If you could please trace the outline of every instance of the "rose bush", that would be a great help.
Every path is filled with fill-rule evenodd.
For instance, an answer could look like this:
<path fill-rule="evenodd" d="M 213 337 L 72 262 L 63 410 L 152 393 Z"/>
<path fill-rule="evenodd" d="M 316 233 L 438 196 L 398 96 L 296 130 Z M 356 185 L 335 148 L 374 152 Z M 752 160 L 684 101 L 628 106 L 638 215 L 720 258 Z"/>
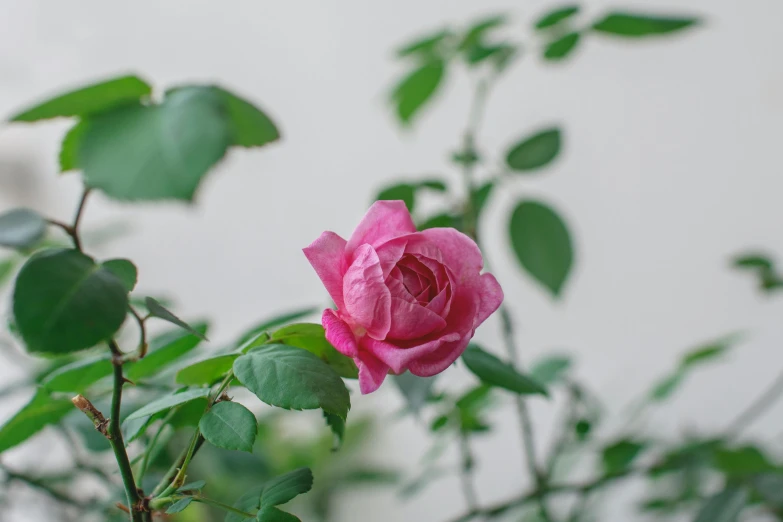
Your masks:
<path fill-rule="evenodd" d="M 325 232 L 303 251 L 334 301 L 337 310 L 326 309 L 321 316 L 327 339 L 342 353 L 353 358 L 359 369 L 360 390 L 366 394 L 376 390 L 390 371 L 399 374 L 409 370 L 416 375 L 425 377 L 441 373 L 462 354 L 476 330 L 502 303 L 503 292 L 495 277 L 487 273 L 481 274 L 483 259 L 477 244 L 463 233 L 451 228 L 435 228 L 418 232 L 403 201 L 378 201 L 372 205 L 348 241 L 333 232 Z"/>

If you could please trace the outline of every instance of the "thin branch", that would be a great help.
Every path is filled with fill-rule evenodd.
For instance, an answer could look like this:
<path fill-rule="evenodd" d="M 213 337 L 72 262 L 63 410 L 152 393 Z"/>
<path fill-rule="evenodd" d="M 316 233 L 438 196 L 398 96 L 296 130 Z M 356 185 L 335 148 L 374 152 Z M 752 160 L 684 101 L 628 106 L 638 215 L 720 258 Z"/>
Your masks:
<path fill-rule="evenodd" d="M 726 430 L 727 433 L 732 436 L 737 436 L 749 425 L 764 413 L 780 399 L 783 394 L 783 371 L 776 378 L 764 391 L 761 395 L 744 410 L 730 423 Z"/>
<path fill-rule="evenodd" d="M 75 245 L 77 249 L 81 251 L 82 249 L 81 241 L 79 235 L 79 227 L 83 215 L 86 202 L 91 190 L 90 188 L 85 188 L 81 197 L 74 219 L 72 227 L 72 236 Z"/>
<path fill-rule="evenodd" d="M 460 434 L 459 441 L 459 445 L 461 461 L 460 470 L 460 479 L 466 504 L 469 511 L 476 511 L 479 505 L 472 475 L 472 471 L 474 467 L 474 460 L 470 448 L 468 439 L 465 434 Z"/>
<path fill-rule="evenodd" d="M 138 324 L 139 328 L 139 345 L 137 357 L 139 359 L 145 358 L 147 351 L 148 347 L 146 337 L 146 324 L 145 326 L 146 317 L 142 317 L 132 306 L 129 306 L 129 310 L 134 317 Z"/>

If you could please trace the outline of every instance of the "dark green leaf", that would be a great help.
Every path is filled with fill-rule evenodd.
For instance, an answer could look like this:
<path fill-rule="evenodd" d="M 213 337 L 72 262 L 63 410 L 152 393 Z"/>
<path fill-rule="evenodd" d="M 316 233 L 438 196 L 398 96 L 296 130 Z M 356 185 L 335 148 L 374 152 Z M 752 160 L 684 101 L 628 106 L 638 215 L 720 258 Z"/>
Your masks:
<path fill-rule="evenodd" d="M 161 412 L 167 411 L 177 406 L 179 406 L 193 400 L 209 396 L 210 392 L 210 388 L 198 388 L 187 390 L 155 400 L 129 415 L 126 419 L 128 421 L 145 417 Z"/>
<path fill-rule="evenodd" d="M 432 395 L 432 389 L 435 381 L 435 377 L 420 377 L 405 371 L 405 373 L 391 376 L 393 380 L 404 397 L 406 401 L 408 411 L 417 416 L 421 409 L 425 405 Z"/>
<path fill-rule="evenodd" d="M 223 449 L 243 451 L 252 453 L 257 431 L 257 422 L 255 416 L 247 408 L 235 402 L 223 401 L 214 405 L 200 420 L 199 427 L 205 439 L 213 445 Z"/>
<path fill-rule="evenodd" d="M 738 519 L 748 500 L 748 493 L 746 489 L 729 487 L 723 491 L 709 498 L 702 506 L 693 522 L 736 522 Z"/>
<path fill-rule="evenodd" d="M 376 200 L 402 200 L 405 204 L 409 212 L 413 212 L 415 203 L 415 188 L 412 184 L 402 183 L 385 188 L 376 196 Z"/>
<path fill-rule="evenodd" d="M 177 492 L 193 492 L 202 490 L 206 486 L 206 482 L 202 480 L 186 484 L 177 489 Z"/>
<path fill-rule="evenodd" d="M 223 100 L 227 110 L 232 136 L 232 145 L 247 147 L 259 147 L 278 140 L 280 136 L 278 129 L 272 120 L 261 110 L 249 102 L 221 88 L 212 87 Z"/>
<path fill-rule="evenodd" d="M 769 460 L 760 449 L 752 446 L 745 446 L 737 448 L 718 448 L 715 452 L 713 457 L 715 467 L 728 476 L 739 477 L 758 474 L 775 470 L 776 468 Z"/>
<path fill-rule="evenodd" d="M 477 65 L 483 63 L 488 60 L 493 60 L 498 68 L 501 69 L 505 66 L 504 62 L 510 58 L 515 53 L 516 48 L 509 44 L 499 44 L 487 45 L 479 43 L 467 49 L 465 58 L 468 64 L 473 65 Z"/>
<path fill-rule="evenodd" d="M 74 411 L 74 407 L 70 400 L 64 399 L 52 399 L 46 391 L 39 389 L 30 401 L 0 428 L 0 453 L 18 445 L 34 435 L 48 425 L 57 423 L 70 412 Z"/>
<path fill-rule="evenodd" d="M 773 473 L 763 473 L 757 476 L 753 477 L 751 481 L 755 489 L 763 499 L 765 503 L 775 510 L 783 509 L 783 475 L 778 472 Z"/>
<path fill-rule="evenodd" d="M 126 365 L 126 376 L 133 381 L 156 374 L 180 358 L 187 354 L 199 345 L 207 331 L 208 327 L 206 323 L 201 322 L 196 324 L 192 327 L 202 335 L 198 336 L 178 329 L 159 336 L 150 341 L 147 355 L 142 359 Z"/>
<path fill-rule="evenodd" d="M 461 50 L 468 50 L 480 43 L 484 40 L 486 33 L 492 29 L 502 26 L 507 22 L 507 17 L 504 15 L 493 15 L 482 19 L 472 25 L 467 31 L 458 47 Z"/>
<path fill-rule="evenodd" d="M 65 172 L 80 169 L 80 164 L 78 154 L 84 134 L 88 125 L 86 121 L 80 121 L 71 127 L 62 140 L 59 155 L 60 172 Z"/>
<path fill-rule="evenodd" d="M 536 29 L 545 29 L 556 25 L 563 21 L 572 17 L 578 13 L 581 8 L 577 5 L 570 5 L 556 8 L 543 15 L 535 24 Z"/>
<path fill-rule="evenodd" d="M 691 17 L 669 17 L 618 12 L 614 12 L 607 15 L 592 26 L 594 31 L 614 36 L 631 37 L 639 37 L 660 35 L 675 32 L 689 27 L 697 23 L 698 19 Z"/>
<path fill-rule="evenodd" d="M 192 497 L 185 497 L 177 501 L 167 508 L 165 512 L 167 514 L 174 514 L 178 513 L 182 511 L 189 506 L 193 499 Z"/>
<path fill-rule="evenodd" d="M 438 180 L 425 180 L 418 183 L 418 187 L 427 189 L 439 192 L 447 192 L 448 188 L 446 184 L 442 181 Z"/>
<path fill-rule="evenodd" d="M 116 276 L 123 284 L 128 292 L 131 292 L 135 287 L 137 283 L 137 269 L 131 261 L 126 259 L 113 259 L 102 262 L 102 267 L 108 270 Z"/>
<path fill-rule="evenodd" d="M 36 212 L 30 209 L 24 208 L 19 208 L 0 214 L 0 246 L 12 248 L 28 248 L 33 246 L 43 239 L 47 225 L 45 220 Z"/>
<path fill-rule="evenodd" d="M 289 513 L 280 510 L 274 507 L 264 507 L 258 512 L 256 521 L 261 522 L 302 522 L 299 518 Z"/>
<path fill-rule="evenodd" d="M 574 254 L 570 235 L 564 222 L 551 208 L 540 202 L 534 201 L 521 201 L 515 208 L 511 217 L 509 230 L 512 247 L 522 267 L 535 279 L 551 292 L 554 297 L 559 297 L 572 267 Z"/>
<path fill-rule="evenodd" d="M 546 47 L 543 55 L 546 60 L 553 61 L 558 61 L 563 59 L 570 55 L 576 48 L 580 40 L 581 36 L 579 32 L 572 32 L 549 43 Z"/>
<path fill-rule="evenodd" d="M 681 361 L 681 367 L 684 369 L 713 360 L 722 356 L 730 349 L 732 340 L 728 338 L 716 342 L 716 344 L 694 350 L 686 354 Z"/>
<path fill-rule="evenodd" d="M 130 105 L 107 112 L 90 119 L 89 124 L 82 138 L 78 156 L 87 185 L 101 190 L 109 196 L 120 200 L 178 200 L 191 201 L 203 177 L 223 156 L 234 138 L 232 124 L 226 116 L 224 99 L 212 89 L 204 87 L 188 87 L 170 91 L 161 105 Z"/>
<path fill-rule="evenodd" d="M 480 217 L 481 214 L 491 193 L 494 186 L 493 182 L 490 181 L 483 184 L 474 192 L 472 200 L 473 205 L 473 209 L 477 217 Z"/>
<path fill-rule="evenodd" d="M 432 228 L 458 228 L 458 217 L 443 213 L 433 216 L 423 222 L 417 227 L 420 231 Z"/>
<path fill-rule="evenodd" d="M 271 336 L 269 342 L 283 344 L 303 349 L 315 355 L 332 368 L 341 377 L 354 379 L 358 378 L 358 370 L 353 360 L 337 351 L 325 338 L 325 330 L 320 324 L 308 323 L 299 323 L 286 326 L 274 332 Z"/>
<path fill-rule="evenodd" d="M 774 268 L 774 264 L 771 259 L 767 255 L 752 253 L 747 253 L 736 257 L 732 263 L 735 267 L 740 268 L 770 270 Z"/>
<path fill-rule="evenodd" d="M 264 486 L 261 496 L 261 508 L 280 505 L 286 503 L 301 494 L 305 493 L 311 489 L 313 484 L 313 475 L 309 468 L 303 467 L 274 478 L 268 481 Z"/>
<path fill-rule="evenodd" d="M 198 426 L 200 420 L 206 412 L 209 400 L 206 398 L 199 398 L 188 402 L 176 408 L 168 419 L 168 423 L 172 428 L 177 429 L 194 427 Z"/>
<path fill-rule="evenodd" d="M 325 420 L 335 437 L 335 442 L 332 450 L 335 451 L 341 447 L 345 437 L 346 424 L 344 420 L 338 416 L 327 412 L 323 412 Z"/>
<path fill-rule="evenodd" d="M 435 419 L 432 423 L 430 427 L 431 431 L 436 432 L 447 426 L 449 422 L 449 417 L 445 415 L 441 415 Z"/>
<path fill-rule="evenodd" d="M 418 56 L 424 56 L 425 58 L 438 57 L 444 57 L 441 51 L 443 44 L 447 42 L 453 37 L 453 33 L 449 29 L 445 29 L 434 34 L 423 37 L 397 50 L 397 57 Z"/>
<path fill-rule="evenodd" d="M 176 316 L 151 297 L 147 297 L 145 300 L 146 306 L 151 316 L 162 319 L 178 326 L 193 335 L 197 336 L 203 340 L 207 340 L 206 336 L 201 332 L 185 322 Z"/>
<path fill-rule="evenodd" d="M 574 430 L 578 440 L 583 441 L 587 438 L 592 429 L 592 423 L 584 419 L 580 419 L 574 426 Z"/>
<path fill-rule="evenodd" d="M 125 319 L 128 306 L 127 292 L 123 284 L 114 274 L 79 251 L 67 249 L 52 249 L 39 252 L 29 259 L 22 268 L 17 278 L 13 299 L 14 318 L 29 352 L 64 354 L 89 348 L 111 337 L 120 327 Z"/>
<path fill-rule="evenodd" d="M 202 360 L 185 367 L 178 372 L 176 376 L 176 383 L 191 386 L 195 385 L 202 386 L 207 386 L 212 384 L 224 377 L 231 370 L 234 360 L 239 357 L 239 354 L 226 354 Z"/>
<path fill-rule="evenodd" d="M 59 117 L 86 116 L 101 112 L 122 105 L 135 102 L 150 95 L 152 87 L 136 76 L 125 76 L 105 81 L 75 90 L 50 99 L 26 110 L 10 118 L 10 121 L 24 121 L 28 122 Z"/>
<path fill-rule="evenodd" d="M 240 497 L 233 505 L 234 508 L 244 512 L 254 512 L 258 510 L 260 506 L 261 493 L 263 489 L 262 486 L 251 490 Z M 256 518 L 246 518 L 234 513 L 228 513 L 225 518 L 224 522 L 254 522 Z"/>
<path fill-rule="evenodd" d="M 350 406 L 350 399 L 347 388 L 338 374 L 318 357 L 307 351 L 297 348 L 280 344 L 270 344 L 237 359 L 234 363 L 233 370 L 239 381 L 265 403 L 282 408 L 299 410 L 320 408 L 345 420 Z"/>
<path fill-rule="evenodd" d="M 239 346 L 256 337 L 259 333 L 294 321 L 314 314 L 320 310 L 316 307 L 310 307 L 293 311 L 269 319 L 265 319 L 255 326 L 249 329 L 236 343 Z"/>
<path fill-rule="evenodd" d="M 101 354 L 96 356 L 76 361 L 61 367 L 51 373 L 43 380 L 42 385 L 48 390 L 54 392 L 69 392 L 80 393 L 86 390 L 91 385 L 112 374 L 113 367 L 111 361 L 110 355 L 106 354 Z"/>
<path fill-rule="evenodd" d="M 474 344 L 470 344 L 462 355 L 462 359 L 468 369 L 486 384 L 502 388 L 521 395 L 535 394 L 548 395 L 546 389 L 534 379 L 520 373 L 509 364 L 503 361 Z"/>
<path fill-rule="evenodd" d="M 560 152 L 561 146 L 561 131 L 557 128 L 549 128 L 538 131 L 533 135 L 521 140 L 508 150 L 506 157 L 506 162 L 509 168 L 515 171 L 523 172 L 538 169 L 548 164 L 554 160 Z"/>
<path fill-rule="evenodd" d="M 554 355 L 541 359 L 534 364 L 530 371 L 530 376 L 543 386 L 547 386 L 560 380 L 563 375 L 570 369 L 572 362 L 570 356 Z"/>
<path fill-rule="evenodd" d="M 646 446 L 642 443 L 630 440 L 621 440 L 603 449 L 602 458 L 604 473 L 608 475 L 612 475 L 623 471 L 629 467 Z"/>
<path fill-rule="evenodd" d="M 445 63 L 441 60 L 433 60 L 416 69 L 399 83 L 392 94 L 392 100 L 396 106 L 397 115 L 402 123 L 406 124 L 410 123 L 414 116 L 435 93 L 442 82 L 445 71 Z"/>

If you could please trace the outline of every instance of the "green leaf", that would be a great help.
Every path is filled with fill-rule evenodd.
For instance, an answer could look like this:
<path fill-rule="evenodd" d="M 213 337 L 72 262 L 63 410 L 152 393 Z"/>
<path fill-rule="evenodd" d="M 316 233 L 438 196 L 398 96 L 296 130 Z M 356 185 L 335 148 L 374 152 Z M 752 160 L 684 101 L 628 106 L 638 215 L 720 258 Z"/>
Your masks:
<path fill-rule="evenodd" d="M 260 499 L 263 487 L 257 487 L 242 495 L 233 505 L 234 508 L 244 512 L 254 512 L 258 510 L 261 502 Z M 247 518 L 234 513 L 228 513 L 223 522 L 254 522 L 256 518 Z"/>
<path fill-rule="evenodd" d="M 415 201 L 415 188 L 412 184 L 402 183 L 396 185 L 390 186 L 384 189 L 376 195 L 376 200 L 402 200 L 405 204 L 409 212 L 413 212 Z"/>
<path fill-rule="evenodd" d="M 197 388 L 187 390 L 155 400 L 129 415 L 126 419 L 126 421 L 137 419 L 149 416 L 160 412 L 164 412 L 193 400 L 209 396 L 210 392 L 210 388 Z"/>
<path fill-rule="evenodd" d="M 17 277 L 13 300 L 14 320 L 29 352 L 60 354 L 73 352 L 89 348 L 110 338 L 120 327 L 125 319 L 128 306 L 127 292 L 122 282 L 110 271 L 79 251 L 68 249 L 49 249 L 37 253 L 26 262 Z"/>
<path fill-rule="evenodd" d="M 469 48 L 466 52 L 465 59 L 469 65 L 474 66 L 483 63 L 488 60 L 493 60 L 497 68 L 501 69 L 505 67 L 505 61 L 509 59 L 516 51 L 515 47 L 509 44 L 505 44 L 487 45 L 480 43 Z"/>
<path fill-rule="evenodd" d="M 459 50 L 468 50 L 479 44 L 484 40 L 486 33 L 492 29 L 502 26 L 507 22 L 507 17 L 504 15 L 493 15 L 482 19 L 472 25 L 468 30 L 458 46 Z"/>
<path fill-rule="evenodd" d="M 345 435 L 346 425 L 344 420 L 338 416 L 330 413 L 323 412 L 324 417 L 327 424 L 335 437 L 335 442 L 333 446 L 333 452 L 339 449 L 344 441 Z"/>
<path fill-rule="evenodd" d="M 261 496 L 261 508 L 280 505 L 288 502 L 299 495 L 305 493 L 311 489 L 313 484 L 313 475 L 309 468 L 303 467 L 274 478 L 265 483 Z"/>
<path fill-rule="evenodd" d="M 545 29 L 556 25 L 572 17 L 578 13 L 581 8 L 577 5 L 570 5 L 556 8 L 543 15 L 535 24 L 535 29 Z"/>
<path fill-rule="evenodd" d="M 698 19 L 691 17 L 672 17 L 616 12 L 611 12 L 593 25 L 593 30 L 607 35 L 626 37 L 640 37 L 662 35 L 682 30 L 697 23 Z"/>
<path fill-rule="evenodd" d="M 205 439 L 213 445 L 223 449 L 243 451 L 252 453 L 257 431 L 257 422 L 255 416 L 246 408 L 240 404 L 228 401 L 223 401 L 214 405 L 200 420 L 199 427 Z"/>
<path fill-rule="evenodd" d="M 417 229 L 420 231 L 432 228 L 458 228 L 458 218 L 459 217 L 444 213 L 433 216 L 418 225 Z"/>
<path fill-rule="evenodd" d="M 579 32 L 572 32 L 561 37 L 549 43 L 546 47 L 543 55 L 546 60 L 553 61 L 559 61 L 569 56 L 576 48 L 580 40 L 581 36 Z"/>
<path fill-rule="evenodd" d="M 444 43 L 447 43 L 454 36 L 451 30 L 445 29 L 436 33 L 421 38 L 404 46 L 396 52 L 397 56 L 401 58 L 411 56 L 424 56 L 425 58 L 438 57 L 443 58 L 442 48 Z"/>
<path fill-rule="evenodd" d="M 552 162 L 559 155 L 561 148 L 561 132 L 559 128 L 547 128 L 539 131 L 532 135 L 521 140 L 509 149 L 506 155 L 506 162 L 509 168 L 515 171 L 523 172 L 538 169 Z"/>
<path fill-rule="evenodd" d="M 116 276 L 123 284 L 128 292 L 130 292 L 136 287 L 138 275 L 136 266 L 129 260 L 125 259 L 113 259 L 102 262 L 102 267 L 108 270 Z"/>
<path fill-rule="evenodd" d="M 473 194 L 472 203 L 473 203 L 474 211 L 478 219 L 481 214 L 491 193 L 494 186 L 494 183 L 490 181 L 485 183 L 478 188 Z"/>
<path fill-rule="evenodd" d="M 729 476 L 736 477 L 745 477 L 775 470 L 776 467 L 761 450 L 753 446 L 744 446 L 737 448 L 718 448 L 715 452 L 713 457 L 714 465 L 717 469 Z"/>
<path fill-rule="evenodd" d="M 0 261 L 0 288 L 11 278 L 17 265 L 16 259 L 5 259 Z"/>
<path fill-rule="evenodd" d="M 548 395 L 546 389 L 536 381 L 529 377 L 520 373 L 508 364 L 474 344 L 470 344 L 462 355 L 462 359 L 470 371 L 486 384 L 502 388 L 521 395 L 537 394 Z"/>
<path fill-rule="evenodd" d="M 570 357 L 561 355 L 552 355 L 539 360 L 532 367 L 530 371 L 530 376 L 544 387 L 559 381 L 566 372 L 570 369 L 572 362 Z"/>
<path fill-rule="evenodd" d="M 187 87 L 168 92 L 163 102 L 158 105 L 132 105 L 119 108 L 91 118 L 83 136 L 78 154 L 86 184 L 101 190 L 110 197 L 122 200 L 178 200 L 191 201 L 203 177 L 224 155 L 233 138 L 232 124 L 226 116 L 224 99 L 212 89 L 205 87 Z"/>
<path fill-rule="evenodd" d="M 448 192 L 448 187 L 444 181 L 433 179 L 429 180 L 425 180 L 418 183 L 418 188 L 423 188 L 439 192 Z"/>
<path fill-rule="evenodd" d="M 18 445 L 34 435 L 48 425 L 57 423 L 70 412 L 74 411 L 74 407 L 70 400 L 64 399 L 52 399 L 45 390 L 39 389 L 30 401 L 0 428 L 0 453 Z"/>
<path fill-rule="evenodd" d="M 169 322 L 204 340 L 208 340 L 204 334 L 185 322 L 168 310 L 157 301 L 151 297 L 147 297 L 145 300 L 146 306 L 151 316 L 159 318 Z"/>
<path fill-rule="evenodd" d="M 310 307 L 297 310 L 267 319 L 262 320 L 259 324 L 255 325 L 243 334 L 236 344 L 238 346 L 243 345 L 255 337 L 260 333 L 271 329 L 317 313 L 320 309 L 316 307 Z"/>
<path fill-rule="evenodd" d="M 650 395 L 651 399 L 658 401 L 664 400 L 671 396 L 681 384 L 685 376 L 684 372 L 678 370 L 672 374 L 658 382 L 653 388 Z"/>
<path fill-rule="evenodd" d="M 280 139 L 279 131 L 273 121 L 261 110 L 249 102 L 221 88 L 212 87 L 224 101 L 227 111 L 232 133 L 232 144 L 244 147 L 260 147 Z"/>
<path fill-rule="evenodd" d="M 148 353 L 143 359 L 130 363 L 125 366 L 127 378 L 133 381 L 156 374 L 197 347 L 201 342 L 208 329 L 207 323 L 199 322 L 192 327 L 202 335 L 196 335 L 180 330 L 172 331 L 157 337 L 150 341 Z"/>
<path fill-rule="evenodd" d="M 409 372 L 391 376 L 406 401 L 408 411 L 417 416 L 421 409 L 432 396 L 432 391 L 435 380 L 435 377 L 421 377 L 414 375 Z"/>
<path fill-rule="evenodd" d="M 33 246 L 43 239 L 46 229 L 47 224 L 44 218 L 34 211 L 26 208 L 20 208 L 11 210 L 0 215 L 0 246 L 12 248 L 28 248 Z"/>
<path fill-rule="evenodd" d="M 299 323 L 286 326 L 274 332 L 271 336 L 269 343 L 277 343 L 304 349 L 318 357 L 327 364 L 342 378 L 358 379 L 358 369 L 353 360 L 337 351 L 325 338 L 325 330 L 320 324 L 308 323 Z"/>
<path fill-rule="evenodd" d="M 748 253 L 737 256 L 733 259 L 732 264 L 737 268 L 757 269 L 766 270 L 771 270 L 774 268 L 774 264 L 770 257 L 764 254 L 752 253 Z"/>
<path fill-rule="evenodd" d="M 205 413 L 209 402 L 207 398 L 198 398 L 182 405 L 176 408 L 168 420 L 168 424 L 175 429 L 188 428 L 198 426 L 200 420 Z"/>
<path fill-rule="evenodd" d="M 681 361 L 681 366 L 683 369 L 688 368 L 711 361 L 724 355 L 730 348 L 730 339 L 726 339 L 717 342 L 716 344 L 694 350 L 686 354 Z"/>
<path fill-rule="evenodd" d="M 110 355 L 106 354 L 101 354 L 93 357 L 75 361 L 59 368 L 46 376 L 42 383 L 45 388 L 52 392 L 69 392 L 80 393 L 86 390 L 91 385 L 112 374 L 113 368 Z"/>
<path fill-rule="evenodd" d="M 564 222 L 551 208 L 540 202 L 527 200 L 519 202 L 512 213 L 509 230 L 512 248 L 522 267 L 535 279 L 551 292 L 554 297 L 559 297 L 572 267 L 574 254 L 570 235 Z"/>
<path fill-rule="evenodd" d="M 318 357 L 307 351 L 294 347 L 278 344 L 270 344 L 258 350 L 239 357 L 234 363 L 233 370 L 239 381 L 265 403 L 282 408 L 301 410 L 322 408 L 325 412 L 334 414 L 345 420 L 350 406 L 350 399 L 347 388 L 338 374 Z"/>
<path fill-rule="evenodd" d="M 445 63 L 441 60 L 433 60 L 422 65 L 407 76 L 396 87 L 392 95 L 392 100 L 396 106 L 397 115 L 402 123 L 409 124 L 413 118 L 430 98 L 434 95 L 443 80 L 445 71 Z"/>
<path fill-rule="evenodd" d="M 748 493 L 746 489 L 740 488 L 729 487 L 717 494 L 709 498 L 702 506 L 693 522 L 736 522 L 739 518 L 740 514 L 748 502 Z"/>
<path fill-rule="evenodd" d="M 174 514 L 178 513 L 182 511 L 190 505 L 193 500 L 192 497 L 184 497 L 177 501 L 167 508 L 165 512 L 167 514 Z"/>
<path fill-rule="evenodd" d="M 10 118 L 10 121 L 22 121 L 29 122 L 60 117 L 86 116 L 101 112 L 122 105 L 135 102 L 150 96 L 152 87 L 136 76 L 123 76 L 84 87 L 55 97 L 28 109 Z"/>
<path fill-rule="evenodd" d="M 206 485 L 206 481 L 201 480 L 186 484 L 178 488 L 177 491 L 181 493 L 186 492 L 193 492 L 202 490 Z"/>
<path fill-rule="evenodd" d="M 86 121 L 80 121 L 71 127 L 64 137 L 61 143 L 60 150 L 58 158 L 60 167 L 60 172 L 64 173 L 72 170 L 76 170 L 80 168 L 80 164 L 78 154 L 81 147 L 82 140 L 88 125 Z"/>
<path fill-rule="evenodd" d="M 189 386 L 207 386 L 213 384 L 227 375 L 231 370 L 233 363 L 240 354 L 226 354 L 213 357 L 199 361 L 183 368 L 176 374 L 176 383 Z"/>
<path fill-rule="evenodd" d="M 261 522 L 302 522 L 299 518 L 289 513 L 280 510 L 274 507 L 265 507 L 258 512 L 256 521 Z"/>
<path fill-rule="evenodd" d="M 631 440 L 621 440 L 604 448 L 602 454 L 602 458 L 604 473 L 608 475 L 612 475 L 626 470 L 633 462 L 646 446 L 643 443 Z"/>
<path fill-rule="evenodd" d="M 459 417 L 459 425 L 461 433 L 479 433 L 489 431 L 491 427 L 480 417 L 484 410 L 490 405 L 492 397 L 491 392 L 492 388 L 486 384 L 482 384 L 465 393 L 457 400 L 455 404 Z"/>

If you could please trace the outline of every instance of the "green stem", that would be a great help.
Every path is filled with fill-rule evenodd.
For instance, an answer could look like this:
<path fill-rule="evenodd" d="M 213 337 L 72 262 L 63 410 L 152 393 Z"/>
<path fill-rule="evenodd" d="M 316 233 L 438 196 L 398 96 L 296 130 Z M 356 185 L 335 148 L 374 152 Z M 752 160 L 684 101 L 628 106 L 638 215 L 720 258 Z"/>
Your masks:
<path fill-rule="evenodd" d="M 170 412 L 163 420 L 160 427 L 158 429 L 145 450 L 143 456 L 138 472 L 139 482 L 141 482 L 146 473 L 151 459 L 160 438 L 173 412 Z"/>
<path fill-rule="evenodd" d="M 459 442 L 459 446 L 461 459 L 460 472 L 460 477 L 463 493 L 468 510 L 472 511 L 476 511 L 479 505 L 472 475 L 472 471 L 474 466 L 474 460 L 471 452 L 467 435 L 460 433 Z"/>
<path fill-rule="evenodd" d="M 157 499 L 162 497 L 161 493 L 168 488 L 168 487 L 172 482 L 182 466 L 190 450 L 190 446 L 187 446 L 166 473 L 161 480 L 153 490 L 151 496 Z M 202 444 L 206 441 L 200 436 L 193 454 L 197 453 Z"/>
<path fill-rule="evenodd" d="M 198 502 L 216 507 L 235 514 L 242 516 L 246 518 L 255 519 L 256 515 L 248 513 L 228 505 L 215 500 L 210 499 L 203 497 L 193 497 L 193 501 Z"/>

